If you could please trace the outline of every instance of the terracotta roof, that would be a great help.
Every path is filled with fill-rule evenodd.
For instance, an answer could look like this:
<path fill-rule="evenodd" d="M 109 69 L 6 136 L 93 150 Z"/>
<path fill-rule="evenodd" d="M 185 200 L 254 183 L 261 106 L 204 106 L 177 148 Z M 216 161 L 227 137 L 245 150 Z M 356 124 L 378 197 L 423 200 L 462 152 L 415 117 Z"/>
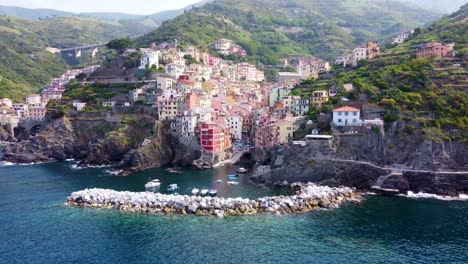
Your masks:
<path fill-rule="evenodd" d="M 341 107 L 333 110 L 333 112 L 360 112 L 360 109 L 348 106 L 343 106 L 345 107 Z"/>

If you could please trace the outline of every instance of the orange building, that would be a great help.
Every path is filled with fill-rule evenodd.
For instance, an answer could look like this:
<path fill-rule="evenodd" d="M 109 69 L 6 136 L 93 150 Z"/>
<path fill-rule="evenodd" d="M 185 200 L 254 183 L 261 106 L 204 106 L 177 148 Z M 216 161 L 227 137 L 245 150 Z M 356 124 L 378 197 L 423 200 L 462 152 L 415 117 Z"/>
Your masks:
<path fill-rule="evenodd" d="M 374 58 L 375 57 L 380 56 L 380 48 L 377 42 L 373 41 L 368 41 L 367 44 L 367 59 L 369 60 Z"/>
<path fill-rule="evenodd" d="M 419 46 L 416 50 L 416 54 L 417 58 L 423 58 L 434 57 L 438 58 L 449 57 L 453 56 L 451 52 L 449 51 L 449 47 L 439 42 L 432 42 L 430 43 L 424 44 Z"/>

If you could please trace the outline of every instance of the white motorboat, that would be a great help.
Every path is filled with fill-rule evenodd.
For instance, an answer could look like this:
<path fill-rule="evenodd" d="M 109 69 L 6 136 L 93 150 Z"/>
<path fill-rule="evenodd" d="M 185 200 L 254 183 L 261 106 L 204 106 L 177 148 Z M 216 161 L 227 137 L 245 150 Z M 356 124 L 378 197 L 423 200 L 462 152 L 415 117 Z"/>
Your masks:
<path fill-rule="evenodd" d="M 177 190 L 179 188 L 177 184 L 170 184 L 168 188 L 168 191 L 172 192 L 173 191 Z"/>
<path fill-rule="evenodd" d="M 193 194 L 191 195 L 197 196 L 200 192 L 200 190 L 196 188 L 194 188 L 191 193 Z"/>
<path fill-rule="evenodd" d="M 159 180 L 160 179 L 154 179 L 156 180 L 151 180 L 151 181 L 145 184 L 145 188 L 155 188 L 160 187 L 161 183 Z"/>
<path fill-rule="evenodd" d="M 248 170 L 247 169 L 242 167 L 243 168 L 239 168 L 237 171 L 237 173 L 247 173 Z"/>
<path fill-rule="evenodd" d="M 202 196 L 205 196 L 209 194 L 209 190 L 207 189 L 202 189 L 200 192 L 201 197 Z"/>
<path fill-rule="evenodd" d="M 232 185 L 237 185 L 240 183 L 235 181 L 234 181 L 231 181 L 227 182 L 227 184 Z"/>

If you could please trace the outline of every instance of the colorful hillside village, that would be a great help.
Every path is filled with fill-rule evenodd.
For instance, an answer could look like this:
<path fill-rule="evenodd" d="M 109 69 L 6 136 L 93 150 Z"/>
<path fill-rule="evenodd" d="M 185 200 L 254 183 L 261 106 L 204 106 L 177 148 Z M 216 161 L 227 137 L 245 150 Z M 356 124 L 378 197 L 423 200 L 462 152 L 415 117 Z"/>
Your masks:
<path fill-rule="evenodd" d="M 163 42 L 144 49 L 128 49 L 123 56 L 140 53 L 139 71 L 150 71 L 150 78 L 141 81 L 142 86 L 131 91 L 102 101 L 102 106 L 116 110 L 132 109 L 143 104 L 161 122 L 168 122 L 172 134 L 176 134 L 182 144 L 195 148 L 199 148 L 206 153 L 236 152 L 249 148 L 266 148 L 282 144 L 292 144 L 295 131 L 314 124 L 307 117 L 311 110 L 320 108 L 332 98 L 338 96 L 337 87 L 314 91 L 309 99 L 295 95 L 291 91 L 305 80 L 318 78 L 320 74 L 330 71 L 331 65 L 323 59 L 303 56 L 292 56 L 282 60 L 282 66 L 294 69 L 294 72 L 278 72 L 274 82 L 267 82 L 263 71 L 251 63 L 230 61 L 190 46 L 184 48 L 178 47 L 177 42 Z M 54 80 L 38 94 L 28 95 L 23 103 L 14 103 L 9 99 L 0 99 L 0 124 L 13 127 L 22 121 L 43 121 L 46 115 L 46 105 L 51 100 L 60 101 L 69 81 L 82 73 L 91 76 L 100 66 L 92 66 L 82 69 L 69 71 L 59 78 Z M 317 122 L 326 123 L 331 126 L 331 132 L 335 134 L 358 133 L 368 131 L 374 127 L 382 127 L 381 112 L 377 107 L 364 102 L 353 102 L 345 98 L 340 98 L 340 105 L 336 105 L 332 114 L 319 113 Z M 351 54 L 338 58 L 336 64 L 356 66 L 360 59 L 371 59 L 380 55 L 380 47 L 376 42 L 368 41 L 363 46 L 355 48 Z M 433 56 L 440 57 L 453 55 L 453 46 L 439 43 L 429 43 L 417 48 L 417 57 Z M 246 55 L 245 50 L 231 40 L 219 39 L 211 47 L 220 54 L 236 54 L 241 57 Z M 88 101 L 74 100 L 70 102 L 77 111 L 86 111 Z M 400 44 L 412 32 L 403 32 L 393 41 Z M 350 92 L 353 88 L 353 84 L 344 84 L 343 89 Z"/>

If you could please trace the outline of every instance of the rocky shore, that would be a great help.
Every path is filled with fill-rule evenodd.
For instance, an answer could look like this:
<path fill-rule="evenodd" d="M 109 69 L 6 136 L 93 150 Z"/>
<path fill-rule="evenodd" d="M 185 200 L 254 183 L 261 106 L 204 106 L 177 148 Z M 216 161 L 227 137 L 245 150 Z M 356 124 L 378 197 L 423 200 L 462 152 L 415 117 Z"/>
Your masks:
<path fill-rule="evenodd" d="M 67 204 L 71 206 L 88 207 L 152 214 L 190 214 L 200 216 L 215 216 L 220 217 L 240 215 L 274 214 L 279 215 L 284 215 L 307 212 L 319 209 L 324 209 L 335 208 L 344 202 L 351 201 L 355 202 L 360 201 L 361 197 L 356 193 L 355 189 L 346 187 L 337 187 L 333 188 L 325 186 L 320 186 L 310 183 L 304 184 L 296 183 L 290 186 L 297 192 L 290 196 L 279 196 L 259 198 L 254 200 L 250 199 L 237 198 L 205 197 L 182 195 L 169 195 L 157 193 L 145 192 L 136 193 L 134 192 L 121 192 L 112 190 L 100 189 L 87 189 L 72 193 L 68 199 Z"/>

